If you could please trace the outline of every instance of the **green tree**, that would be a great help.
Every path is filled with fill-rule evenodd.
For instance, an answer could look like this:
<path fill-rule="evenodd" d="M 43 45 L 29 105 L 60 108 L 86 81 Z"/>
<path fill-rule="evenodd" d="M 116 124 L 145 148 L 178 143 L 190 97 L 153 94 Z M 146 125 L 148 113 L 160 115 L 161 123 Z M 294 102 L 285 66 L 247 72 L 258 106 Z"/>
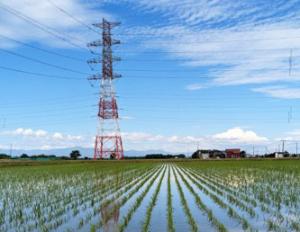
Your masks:
<path fill-rule="evenodd" d="M 80 151 L 78 150 L 73 150 L 70 154 L 70 158 L 76 160 L 81 156 Z"/>
<path fill-rule="evenodd" d="M 19 157 L 22 158 L 28 158 L 30 157 L 26 154 L 24 153 Z"/>

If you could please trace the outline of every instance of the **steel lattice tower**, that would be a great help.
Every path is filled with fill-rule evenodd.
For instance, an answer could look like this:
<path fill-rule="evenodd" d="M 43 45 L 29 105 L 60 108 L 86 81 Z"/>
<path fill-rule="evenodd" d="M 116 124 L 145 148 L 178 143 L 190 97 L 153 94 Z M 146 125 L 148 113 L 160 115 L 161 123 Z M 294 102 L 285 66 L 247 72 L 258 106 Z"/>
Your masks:
<path fill-rule="evenodd" d="M 116 44 L 120 44 L 120 41 L 112 39 L 111 31 L 114 27 L 119 25 L 120 23 L 109 22 L 103 19 L 102 23 L 94 24 L 92 25 L 102 29 L 102 40 L 95 41 L 88 44 L 88 48 L 97 48 L 102 45 L 102 57 L 95 58 L 88 61 L 88 65 L 96 65 L 102 63 L 102 74 L 96 74 L 89 78 L 89 80 L 100 80 L 100 94 L 98 118 L 99 118 L 99 125 L 98 132 L 95 139 L 94 155 L 94 159 L 112 158 L 121 159 L 124 157 L 123 147 L 119 124 L 119 118 L 117 102 L 114 88 L 113 79 L 121 77 L 121 76 L 113 72 L 113 62 L 121 59 L 117 57 L 113 57 L 112 46 Z M 93 54 L 98 54 L 96 53 L 91 50 Z"/>

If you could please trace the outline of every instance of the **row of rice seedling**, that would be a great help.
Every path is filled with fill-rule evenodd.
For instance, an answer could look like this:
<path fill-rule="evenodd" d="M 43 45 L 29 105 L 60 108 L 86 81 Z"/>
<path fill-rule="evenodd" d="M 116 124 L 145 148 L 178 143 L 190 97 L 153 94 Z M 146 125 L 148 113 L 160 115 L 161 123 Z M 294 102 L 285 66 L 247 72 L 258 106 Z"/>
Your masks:
<path fill-rule="evenodd" d="M 67 205 L 64 206 L 65 212 L 62 216 L 66 214 L 71 210 L 73 212 L 72 215 L 73 218 L 77 216 L 80 211 L 81 215 L 88 207 L 89 206 L 93 207 L 95 205 L 100 204 L 98 203 L 113 191 L 118 191 L 118 190 L 121 186 L 119 182 L 118 184 L 118 179 L 117 181 L 110 181 L 110 185 L 104 184 L 106 185 L 99 185 L 99 191 L 94 191 L 91 195 L 87 190 L 86 192 L 82 191 L 79 197 L 78 194 L 75 199 L 69 200 Z M 132 181 L 134 177 L 130 175 L 127 176 L 129 177 L 122 179 L 125 185 L 128 181 Z M 105 182 L 109 181 L 106 178 Z M 67 221 L 68 218 L 64 219 Z M 57 216 L 56 219 L 58 218 Z"/>
<path fill-rule="evenodd" d="M 300 212 L 300 173 L 297 164 L 299 165 L 299 161 L 256 161 L 220 162 L 186 163 L 180 165 L 187 168 L 197 176 L 199 181 L 208 187 L 218 195 L 224 190 L 223 200 L 226 199 L 238 208 L 247 210 L 250 216 L 251 210 L 255 211 L 255 219 L 259 224 L 264 223 L 264 229 L 267 230 L 281 231 L 286 229 L 296 231 L 300 224 L 297 216 Z M 241 203 L 235 204 L 234 200 Z"/>
<path fill-rule="evenodd" d="M 110 201 L 106 198 L 117 195 L 120 196 L 126 193 L 126 191 L 130 189 L 137 184 L 146 177 L 152 175 L 154 170 L 152 169 L 151 169 L 147 171 L 145 170 L 143 174 L 142 172 L 137 180 L 134 175 L 130 175 L 126 180 L 121 183 L 117 183 L 116 187 L 112 189 L 110 188 L 105 194 L 103 193 L 99 196 L 97 201 L 93 203 L 90 207 L 85 207 L 80 210 L 80 214 L 84 213 L 87 208 L 89 208 L 89 213 L 86 213 L 86 217 L 85 219 L 81 218 L 79 222 L 79 227 L 83 227 L 82 222 L 83 220 L 85 225 L 86 224 L 95 216 L 99 217 L 98 216 L 100 213 L 101 209 L 105 207 L 109 204 L 108 201 Z M 94 201 L 94 199 L 91 200 Z"/>
<path fill-rule="evenodd" d="M 40 208 L 41 209 L 42 208 L 44 211 L 45 207 L 44 208 L 42 204 L 42 207 L 39 205 L 44 203 L 42 202 L 44 201 L 39 201 L 39 200 L 36 196 L 35 202 L 41 202 L 39 203 L 34 205 L 34 210 L 35 216 L 41 216 L 42 214 L 42 213 L 44 214 L 45 212 L 41 212 Z M 19 208 L 25 209 L 24 208 L 24 204 L 23 206 L 22 202 L 18 201 L 19 205 L 18 203 Z M 51 207 L 51 211 L 53 211 L 53 209 L 55 209 L 54 205 L 52 203 Z M 15 200 L 21 199 L 19 198 L 12 198 Z M 48 196 L 51 195 L 51 193 L 50 195 L 48 191 Z M 30 219 L 28 216 L 27 220 Z M 61 194 L 59 195 L 65 195 L 63 194 L 59 193 Z M 52 195 L 53 197 L 53 194 Z M 15 207 L 14 208 L 15 210 Z M 21 213 L 20 214 L 21 216 Z"/>
<path fill-rule="evenodd" d="M 118 210 L 121 207 L 141 188 L 142 188 L 149 179 L 153 178 L 153 175 L 158 172 L 158 168 L 156 168 L 152 170 L 147 172 L 142 175 L 135 181 L 133 181 L 127 185 L 123 186 L 122 185 L 122 190 L 112 195 L 110 194 L 106 196 L 105 200 L 101 202 L 101 204 L 96 205 L 93 210 L 93 216 L 102 215 L 102 216 L 99 221 L 97 219 L 97 222 L 93 223 L 91 228 L 98 229 L 99 229 L 107 224 L 115 214 Z M 106 211 L 105 215 L 102 214 L 103 209 L 104 210 Z M 106 197 L 110 196 L 110 198 Z"/>
<path fill-rule="evenodd" d="M 194 189 L 183 176 L 182 180 L 185 186 L 190 192 L 193 196 L 196 204 L 200 210 L 206 214 L 209 220 L 216 229 L 220 232 L 227 232 L 227 230 L 223 224 L 219 222 L 217 218 L 214 215 L 211 209 L 208 208 L 201 199 Z"/>
<path fill-rule="evenodd" d="M 255 217 L 256 215 L 255 208 L 257 205 L 256 201 L 254 201 L 255 203 L 255 207 L 250 203 L 249 203 L 250 198 L 248 197 L 247 196 L 247 200 L 243 199 L 242 200 L 243 196 L 240 192 L 237 192 L 227 186 L 222 185 L 217 179 L 215 179 L 208 174 L 204 174 L 200 172 L 196 172 L 195 170 L 191 169 L 186 169 L 197 176 L 197 179 L 207 186 L 213 191 L 217 193 L 227 199 L 228 201 L 229 202 L 233 204 L 237 207 L 246 212 L 250 215 L 248 216 Z M 254 200 L 250 201 L 250 202 L 254 202 L 252 201 Z"/>
<path fill-rule="evenodd" d="M 254 217 L 256 216 L 255 209 L 250 205 L 241 200 L 237 195 L 238 194 L 232 194 L 233 191 L 229 191 L 225 189 L 218 183 L 214 181 L 208 176 L 203 175 L 203 174 L 190 169 L 187 169 L 189 172 L 195 174 L 197 179 L 202 183 L 207 186 L 210 190 L 216 193 L 224 198 L 230 203 L 234 205 L 240 209 L 241 210 L 246 212 L 250 217 Z"/>
<path fill-rule="evenodd" d="M 182 205 L 189 222 L 191 231 L 195 231 L 194 232 L 198 231 L 198 226 L 193 217 L 188 206 L 186 199 L 183 192 L 182 187 L 179 182 L 178 179 L 177 174 L 172 165 L 172 170 L 174 174 L 176 184 L 179 192 L 181 203 Z"/>
<path fill-rule="evenodd" d="M 58 215 L 56 215 L 55 220 L 54 222 L 50 223 L 47 227 L 57 229 L 59 225 L 60 227 L 62 223 L 58 224 L 56 221 L 62 221 L 64 222 L 69 220 L 68 211 L 72 210 L 72 217 L 75 218 L 79 213 L 82 214 L 88 208 L 87 203 L 91 198 L 91 203 L 90 203 L 93 208 L 94 205 L 98 206 L 102 199 L 104 199 L 107 195 L 111 194 L 111 191 L 118 191 L 119 188 L 122 187 L 116 177 L 116 181 L 110 181 L 112 185 L 105 185 L 99 186 L 99 190 L 101 190 L 100 192 L 96 191 L 94 195 L 89 196 L 87 193 L 83 192 L 82 196 L 78 197 L 70 202 L 72 208 L 71 208 L 67 205 L 64 206 L 64 210 L 62 214 Z M 131 181 L 135 177 L 128 173 L 129 174 L 127 178 L 128 179 L 122 179 L 123 183 L 125 184 L 129 181 Z M 91 213 L 87 213 L 87 218 L 91 218 Z M 94 215 L 99 212 L 95 211 L 94 210 Z M 80 220 L 79 224 L 82 224 L 82 220 Z M 105 179 L 105 183 L 109 180 Z M 63 216 L 65 217 L 61 219 L 62 215 Z M 88 197 L 85 196 L 87 195 Z"/>
<path fill-rule="evenodd" d="M 169 166 L 168 168 L 168 178 L 167 185 L 168 185 L 167 189 L 168 193 L 167 200 L 167 209 L 168 227 L 168 231 L 171 232 L 175 232 L 173 217 L 173 212 L 172 195 L 171 180 L 171 176 L 170 172 L 171 170 Z"/>
<path fill-rule="evenodd" d="M 184 178 L 182 173 L 180 171 L 182 171 L 193 184 L 199 188 L 202 192 L 208 196 L 219 206 L 223 209 L 225 209 L 229 217 L 230 217 L 237 220 L 240 224 L 241 222 L 244 231 L 254 231 L 254 230 L 247 220 L 239 215 L 232 207 L 224 202 L 220 197 L 209 190 L 203 185 L 202 186 L 201 181 L 199 182 L 197 182 L 197 176 L 191 172 L 185 171 L 187 170 L 180 169 L 178 172 L 182 179 L 183 178 Z M 220 196 L 222 195 L 221 193 Z"/>
<path fill-rule="evenodd" d="M 151 180 L 147 185 L 143 192 L 136 198 L 134 203 L 127 213 L 126 216 L 124 216 L 122 221 L 119 226 L 119 230 L 120 232 L 124 231 L 134 213 L 140 205 L 144 198 L 146 196 L 153 184 L 155 182 L 159 175 L 161 175 L 161 178 L 163 178 L 166 168 L 167 167 L 163 167 Z"/>
<path fill-rule="evenodd" d="M 245 193 L 237 188 L 233 189 L 232 187 L 227 187 L 231 185 L 228 184 L 227 185 L 220 184 L 222 183 L 221 176 L 217 179 L 215 179 L 208 174 L 204 175 L 206 174 L 200 173 L 198 170 L 197 174 L 200 180 L 208 185 L 213 185 L 217 187 L 218 189 L 222 189 L 229 194 L 233 195 L 228 199 L 234 204 L 234 202 L 237 202 L 243 199 L 248 206 L 248 208 L 246 204 L 246 207 L 239 204 L 240 208 L 245 211 L 249 213 L 252 218 L 254 215 L 253 211 L 254 211 L 258 212 L 257 208 L 255 209 L 251 207 L 251 206 L 254 200 L 256 206 L 259 206 L 260 204 L 256 202 L 256 199 L 250 196 L 249 194 Z M 267 213 L 266 212 L 267 210 L 268 214 L 270 211 L 267 207 L 263 212 Z M 260 214 L 256 214 L 256 218 L 260 216 L 262 218 L 264 217 Z M 223 180 L 227 177 L 223 175 Z"/>
<path fill-rule="evenodd" d="M 161 177 L 155 190 L 155 192 L 154 192 L 150 202 L 147 208 L 146 216 L 145 221 L 144 221 L 142 230 L 143 232 L 147 232 L 149 231 L 149 227 L 152 213 L 154 207 L 157 201 L 157 198 L 161 188 L 162 183 L 166 170 L 167 169 L 165 169 L 162 176 Z"/>
<path fill-rule="evenodd" d="M 280 198 L 276 200 L 276 197 L 272 197 L 272 189 L 268 185 L 272 184 L 266 179 L 261 179 L 261 175 L 262 176 L 266 175 L 266 172 L 262 173 L 262 171 L 255 171 L 255 174 L 248 172 L 248 175 L 253 175 L 255 180 L 255 186 L 252 184 L 249 185 L 246 190 L 242 188 L 237 188 L 237 191 L 241 194 L 247 194 L 251 196 L 257 200 L 258 204 L 263 212 L 268 214 L 268 220 L 265 221 L 267 227 L 272 228 L 278 230 L 283 229 L 281 228 L 291 227 L 294 221 L 290 220 L 291 213 L 286 211 L 285 216 L 282 213 L 286 210 L 281 210 L 281 202 Z M 278 186 L 276 191 L 280 191 L 283 187 Z M 272 170 L 272 175 L 278 175 L 278 172 L 273 172 Z M 282 190 L 281 193 L 277 192 L 276 194 L 285 194 Z M 270 197 L 265 193 L 270 191 Z M 256 174 L 259 177 L 255 177 Z M 289 188 L 287 185 L 285 188 Z"/>
<path fill-rule="evenodd" d="M 155 177 L 160 173 L 161 169 L 160 167 L 160 169 L 156 169 L 153 171 L 144 176 L 139 180 L 130 185 L 127 186 L 123 191 L 118 194 L 117 194 L 112 198 L 107 200 L 101 204 L 100 208 L 106 207 L 115 202 L 118 204 L 114 204 L 114 206 L 106 216 L 104 219 L 103 217 L 99 223 L 98 223 L 96 228 L 99 228 L 108 221 L 109 221 L 114 214 L 116 210 L 120 208 L 140 190 L 146 183 L 150 181 L 150 183 L 155 180 Z"/>
<path fill-rule="evenodd" d="M 72 219 L 82 214 L 86 214 L 85 220 L 80 220 L 78 224 L 87 223 L 91 215 L 91 209 L 100 203 L 104 196 L 125 186 L 130 182 L 134 183 L 135 176 L 143 176 L 148 171 L 158 164 L 134 164 L 124 165 L 123 168 L 111 166 L 106 173 L 100 168 L 95 168 L 98 164 L 94 165 L 94 170 L 87 170 L 85 165 L 80 164 L 69 167 L 62 167 L 62 165 L 37 167 L 25 167 L 9 168 L 0 170 L 3 178 L 0 182 L 1 189 L 0 190 L 0 219 L 2 218 L 0 225 L 0 231 L 16 230 L 14 228 L 22 228 L 22 231 L 32 231 L 39 228 L 39 230 L 55 230 L 65 224 L 69 224 Z M 57 168 L 61 172 L 56 172 Z M 77 172 L 76 168 L 81 169 Z M 90 209 L 85 213 L 84 211 Z"/>

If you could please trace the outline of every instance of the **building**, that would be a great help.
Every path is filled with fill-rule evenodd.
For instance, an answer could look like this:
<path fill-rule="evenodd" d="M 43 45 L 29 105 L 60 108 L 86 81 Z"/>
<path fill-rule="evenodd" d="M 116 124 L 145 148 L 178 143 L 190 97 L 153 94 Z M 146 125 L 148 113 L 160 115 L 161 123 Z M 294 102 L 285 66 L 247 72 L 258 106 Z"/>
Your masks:
<path fill-rule="evenodd" d="M 215 150 L 197 150 L 197 151 L 193 153 L 192 158 L 207 159 L 218 159 L 225 158 L 226 155 L 225 154 L 223 151 Z"/>
<path fill-rule="evenodd" d="M 241 150 L 239 149 L 227 149 L 225 150 L 226 156 L 226 158 L 241 158 Z"/>
<path fill-rule="evenodd" d="M 193 153 L 192 158 L 207 159 L 211 158 L 210 157 L 209 150 L 197 150 L 197 151 Z"/>
<path fill-rule="evenodd" d="M 210 158 L 219 159 L 224 159 L 226 157 L 226 153 L 224 151 L 216 150 L 212 150 L 210 154 Z"/>
<path fill-rule="evenodd" d="M 284 153 L 280 152 L 276 152 L 275 154 L 275 158 L 283 158 L 284 157 Z"/>

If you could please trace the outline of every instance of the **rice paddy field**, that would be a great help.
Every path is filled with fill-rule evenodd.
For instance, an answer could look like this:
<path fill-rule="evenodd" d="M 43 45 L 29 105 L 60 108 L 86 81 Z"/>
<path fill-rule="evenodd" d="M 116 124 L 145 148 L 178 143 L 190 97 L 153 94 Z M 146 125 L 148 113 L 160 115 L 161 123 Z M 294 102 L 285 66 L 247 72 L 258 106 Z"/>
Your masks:
<path fill-rule="evenodd" d="M 86 231 L 90 232 L 99 231 L 202 231 L 300 231 L 300 160 L 242 160 L 240 161 L 91 161 L 23 162 L 0 162 L 0 231 Z"/>

